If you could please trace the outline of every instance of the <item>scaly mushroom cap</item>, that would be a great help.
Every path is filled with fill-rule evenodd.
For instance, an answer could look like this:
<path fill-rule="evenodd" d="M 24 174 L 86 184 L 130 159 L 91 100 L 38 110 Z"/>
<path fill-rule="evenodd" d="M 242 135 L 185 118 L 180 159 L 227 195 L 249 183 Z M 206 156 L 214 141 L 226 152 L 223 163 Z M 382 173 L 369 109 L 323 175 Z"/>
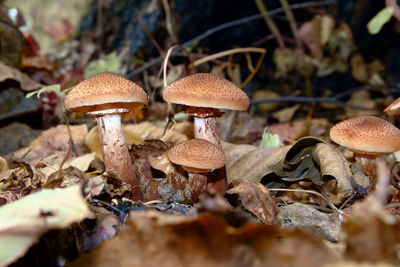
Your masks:
<path fill-rule="evenodd" d="M 179 104 L 198 107 L 219 108 L 235 110 L 247 110 L 249 103 L 249 99 L 246 93 L 233 83 L 217 75 L 210 73 L 196 73 L 198 74 L 191 75 L 178 80 L 165 87 L 162 94 L 164 99 L 169 102 Z"/>
<path fill-rule="evenodd" d="M 400 149 L 400 130 L 392 124 L 383 119 L 371 116 L 359 116 L 341 122 L 332 127 L 330 131 L 330 136 L 333 141 L 348 148 L 356 153 L 368 155 L 378 155 L 386 153 L 391 153 Z"/>
<path fill-rule="evenodd" d="M 400 98 L 398 98 L 392 102 L 384 111 L 387 114 L 391 116 L 395 116 L 400 114 Z"/>
<path fill-rule="evenodd" d="M 192 140 L 185 141 L 174 146 L 168 150 L 167 155 L 168 159 L 172 162 L 178 165 L 195 169 L 205 169 L 203 170 L 217 169 L 222 167 L 225 165 L 226 159 L 225 153 L 217 146 L 205 140 L 201 139 L 190 139 Z"/>
<path fill-rule="evenodd" d="M 83 81 L 73 88 L 68 94 L 65 99 L 65 109 L 72 111 L 89 112 L 106 110 L 119 108 L 120 109 L 126 109 L 131 110 L 141 106 L 147 102 L 147 96 L 144 90 L 139 86 L 133 82 L 121 76 L 111 73 L 102 73 L 93 76 Z"/>

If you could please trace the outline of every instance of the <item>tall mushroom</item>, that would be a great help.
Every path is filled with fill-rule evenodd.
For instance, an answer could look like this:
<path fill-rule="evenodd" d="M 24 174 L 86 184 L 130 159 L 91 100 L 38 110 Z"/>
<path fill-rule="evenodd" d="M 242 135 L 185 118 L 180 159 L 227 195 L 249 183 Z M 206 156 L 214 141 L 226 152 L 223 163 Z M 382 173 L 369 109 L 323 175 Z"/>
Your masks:
<path fill-rule="evenodd" d="M 388 154 L 398 150 L 400 150 L 400 130 L 392 124 L 387 121 L 377 117 L 371 116 L 359 116 L 341 122 L 337 124 L 330 129 L 330 136 L 333 141 L 353 151 L 360 160 L 364 159 L 364 165 L 371 164 L 370 160 L 374 160 L 378 156 L 384 154 Z"/>
<path fill-rule="evenodd" d="M 216 127 L 216 118 L 224 114 L 218 109 L 241 110 L 247 110 L 249 103 L 249 99 L 245 92 L 231 82 L 217 75 L 210 73 L 198 73 L 193 75 L 185 77 L 174 82 L 163 89 L 163 99 L 172 103 L 186 105 L 187 107 L 185 112 L 194 116 L 194 134 L 195 138 L 204 139 L 220 147 L 221 146 Z"/>
<path fill-rule="evenodd" d="M 102 148 L 104 162 L 106 170 L 113 170 L 117 172 L 121 180 L 132 185 L 133 200 L 142 200 L 142 194 L 139 185 L 125 141 L 121 126 L 121 114 L 129 112 L 131 110 L 142 107 L 147 101 L 147 95 L 141 87 L 131 81 L 113 73 L 102 73 L 93 76 L 81 82 L 69 92 L 65 99 L 66 110 L 84 112 L 89 115 L 95 117 L 98 125 L 100 143 Z"/>
<path fill-rule="evenodd" d="M 226 161 L 226 157 L 223 151 L 219 147 L 212 143 L 202 139 L 192 139 L 175 145 L 167 151 L 167 158 L 173 163 L 179 165 L 188 172 L 189 184 L 192 195 L 194 201 L 196 201 L 201 194 L 206 190 L 207 180 L 206 174 L 215 169 L 223 167 Z"/>

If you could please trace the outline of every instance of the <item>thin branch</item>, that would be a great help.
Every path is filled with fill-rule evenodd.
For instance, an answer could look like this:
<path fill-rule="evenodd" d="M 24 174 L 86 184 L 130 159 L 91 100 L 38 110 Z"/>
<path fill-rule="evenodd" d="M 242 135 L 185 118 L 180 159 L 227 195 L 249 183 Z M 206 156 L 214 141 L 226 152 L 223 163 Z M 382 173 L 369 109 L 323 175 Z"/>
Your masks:
<path fill-rule="evenodd" d="M 199 41 L 211 35 L 228 28 L 247 23 L 251 21 L 263 18 L 263 14 L 257 14 L 231 21 L 212 28 L 182 44 L 183 47 L 187 47 L 198 41 Z M 324 1 L 313 1 L 302 3 L 290 5 L 291 10 L 299 9 L 316 6 L 327 5 L 333 4 L 337 2 L 336 0 L 328 0 Z M 130 79 L 162 61 L 164 57 L 160 57 L 156 58 L 143 66 L 127 74 L 126 78 Z M 273 16 L 282 12 L 283 12 L 283 8 L 278 8 L 270 11 L 269 14 L 271 16 Z"/>
<path fill-rule="evenodd" d="M 287 0 L 280 0 L 280 2 L 284 10 L 286 16 L 288 20 L 295 40 L 296 46 L 298 49 L 303 50 L 303 47 L 301 39 L 300 39 L 296 21 L 292 11 L 289 4 Z"/>
<path fill-rule="evenodd" d="M 284 48 L 285 46 L 282 36 L 279 30 L 272 17 L 271 17 L 267 8 L 263 1 L 264 0 L 254 0 L 255 3 L 258 9 L 263 16 L 266 24 L 269 29 L 276 39 L 278 44 L 280 48 Z"/>
<path fill-rule="evenodd" d="M 272 188 L 268 188 L 269 191 L 274 191 L 293 192 L 297 192 L 313 194 L 318 196 L 325 200 L 330 207 L 331 207 L 334 212 L 340 215 L 345 215 L 344 211 L 340 210 L 335 206 L 334 206 L 330 200 L 321 194 L 315 191 L 310 190 L 296 189 L 290 189 Z"/>

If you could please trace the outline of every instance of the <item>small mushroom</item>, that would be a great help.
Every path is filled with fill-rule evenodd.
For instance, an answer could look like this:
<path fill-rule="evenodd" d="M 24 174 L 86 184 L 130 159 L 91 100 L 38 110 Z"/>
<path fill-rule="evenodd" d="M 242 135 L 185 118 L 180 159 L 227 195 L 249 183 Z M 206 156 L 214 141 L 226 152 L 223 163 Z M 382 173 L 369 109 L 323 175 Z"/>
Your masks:
<path fill-rule="evenodd" d="M 396 116 L 400 115 L 400 98 L 398 98 L 392 102 L 384 111 L 387 115 L 392 116 Z"/>
<path fill-rule="evenodd" d="M 221 168 L 225 165 L 226 159 L 225 153 L 216 145 L 202 139 L 192 139 L 175 145 L 167 151 L 167 158 L 173 163 L 180 166 L 188 172 L 189 184 L 193 196 L 193 200 L 197 201 L 198 197 L 207 189 L 207 173 L 211 172 L 212 170 Z"/>
<path fill-rule="evenodd" d="M 241 110 L 247 110 L 249 103 L 249 99 L 245 92 L 231 82 L 217 75 L 210 73 L 199 73 L 185 77 L 172 83 L 163 89 L 163 99 L 171 103 L 187 105 L 186 113 L 194 116 L 194 134 L 195 138 L 204 139 L 220 147 L 221 147 L 220 141 L 216 127 L 216 118 L 224 114 L 218 109 Z"/>
<path fill-rule="evenodd" d="M 341 122 L 333 126 L 330 130 L 330 136 L 333 141 L 355 152 L 357 158 L 363 162 L 364 167 L 378 156 L 384 154 L 388 154 L 398 150 L 400 150 L 400 130 L 392 124 L 387 121 L 377 117 L 371 116 L 359 116 Z"/>
<path fill-rule="evenodd" d="M 117 172 L 122 181 L 132 185 L 132 199 L 137 200 L 141 200 L 143 196 L 136 176 L 122 130 L 121 125 L 121 114 L 126 113 L 132 110 L 142 107 L 147 101 L 147 95 L 141 87 L 131 81 L 113 73 L 102 73 L 93 76 L 81 82 L 69 92 L 65 99 L 66 110 L 84 112 L 89 115 L 95 117 L 98 125 L 100 143 L 102 148 L 103 158 L 106 170 L 109 171 L 113 170 Z"/>

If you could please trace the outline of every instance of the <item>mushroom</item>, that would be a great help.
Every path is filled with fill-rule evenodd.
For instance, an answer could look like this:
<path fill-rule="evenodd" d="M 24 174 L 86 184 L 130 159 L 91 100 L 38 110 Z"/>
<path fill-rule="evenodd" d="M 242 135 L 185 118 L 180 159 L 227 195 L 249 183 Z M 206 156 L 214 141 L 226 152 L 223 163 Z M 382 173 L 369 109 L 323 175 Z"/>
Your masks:
<path fill-rule="evenodd" d="M 181 166 L 184 170 L 188 172 L 189 186 L 192 193 L 193 200 L 197 201 L 198 197 L 206 190 L 207 184 L 207 173 L 211 172 L 212 170 L 221 168 L 225 165 L 226 159 L 225 153 L 216 145 L 203 139 L 197 139 L 195 138 L 175 145 L 167 151 L 167 158 L 173 163 Z"/>
<path fill-rule="evenodd" d="M 393 116 L 397 116 L 400 115 L 400 97 L 399 97 L 390 104 L 384 111 L 387 115 Z"/>
<path fill-rule="evenodd" d="M 245 92 L 231 82 L 217 75 L 210 73 L 198 73 L 178 80 L 165 87 L 162 93 L 164 100 L 172 103 L 185 105 L 187 106 L 186 113 L 194 116 L 194 137 L 206 140 L 220 147 L 221 146 L 216 127 L 216 118 L 224 114 L 218 109 L 243 110 L 247 110 L 249 103 L 249 99 Z"/>
<path fill-rule="evenodd" d="M 84 112 L 89 115 L 95 117 L 98 125 L 100 143 L 102 148 L 103 158 L 106 170 L 109 171 L 113 170 L 117 172 L 121 180 L 132 185 L 132 199 L 137 200 L 142 200 L 142 194 L 139 185 L 125 141 L 121 126 L 121 114 L 126 113 L 132 110 L 142 107 L 147 101 L 147 95 L 141 87 L 131 81 L 113 73 L 102 73 L 93 76 L 81 82 L 69 92 L 65 99 L 66 110 Z"/>
<path fill-rule="evenodd" d="M 356 160 L 360 161 L 368 173 L 368 165 L 371 165 L 373 160 L 380 155 L 384 154 L 388 154 L 398 150 L 400 150 L 400 130 L 392 124 L 387 121 L 377 117 L 371 116 L 359 116 L 341 122 L 333 126 L 330 130 L 330 136 L 333 141 L 353 151 L 356 155 Z M 369 175 L 373 177 L 375 175 Z"/>

